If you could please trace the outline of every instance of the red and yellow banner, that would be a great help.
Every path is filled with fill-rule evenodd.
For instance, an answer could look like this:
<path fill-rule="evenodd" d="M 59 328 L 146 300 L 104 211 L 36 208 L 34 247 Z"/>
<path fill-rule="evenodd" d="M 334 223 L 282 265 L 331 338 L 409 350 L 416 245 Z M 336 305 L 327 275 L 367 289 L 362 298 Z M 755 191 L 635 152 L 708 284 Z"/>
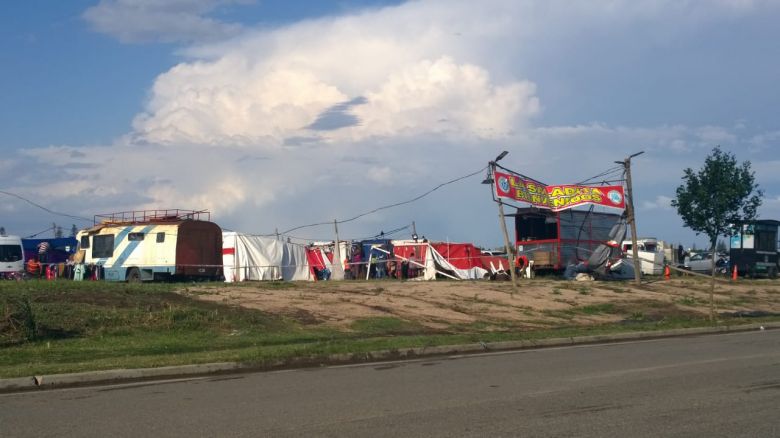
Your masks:
<path fill-rule="evenodd" d="M 559 211 L 585 204 L 593 204 L 623 209 L 625 208 L 625 201 L 623 185 L 609 186 L 557 185 L 546 185 L 508 173 L 494 172 L 495 188 L 497 196 L 531 204 L 538 207 Z"/>

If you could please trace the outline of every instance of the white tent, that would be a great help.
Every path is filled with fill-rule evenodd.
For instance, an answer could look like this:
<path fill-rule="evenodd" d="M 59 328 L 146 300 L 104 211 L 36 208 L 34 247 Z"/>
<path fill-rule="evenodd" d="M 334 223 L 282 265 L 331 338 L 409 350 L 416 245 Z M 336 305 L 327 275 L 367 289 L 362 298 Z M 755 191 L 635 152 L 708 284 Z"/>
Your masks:
<path fill-rule="evenodd" d="M 232 282 L 250 280 L 285 280 L 289 281 L 312 280 L 307 260 L 305 247 L 300 245 L 285 242 L 270 238 L 242 234 L 234 232 L 223 232 L 223 269 L 226 282 Z"/>

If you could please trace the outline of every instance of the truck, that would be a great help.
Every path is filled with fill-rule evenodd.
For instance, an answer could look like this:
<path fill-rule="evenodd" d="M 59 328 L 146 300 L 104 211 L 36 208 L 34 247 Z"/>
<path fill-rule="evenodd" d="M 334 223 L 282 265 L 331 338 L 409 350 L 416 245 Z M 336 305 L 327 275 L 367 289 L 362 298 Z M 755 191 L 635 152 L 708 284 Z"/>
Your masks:
<path fill-rule="evenodd" d="M 176 210 L 144 210 L 95 215 L 95 225 L 78 233 L 79 251 L 77 257 L 86 265 L 97 266 L 102 278 L 108 281 L 123 281 L 134 282 L 160 280 L 191 279 L 216 280 L 222 276 L 222 229 L 210 220 L 210 215 L 204 211 Z"/>
<path fill-rule="evenodd" d="M 729 261 L 732 268 L 736 266 L 738 273 L 744 276 L 752 277 L 763 275 L 773 279 L 777 277 L 780 267 L 778 255 L 778 229 L 780 221 L 774 220 L 754 220 L 734 225 L 730 241 Z"/>

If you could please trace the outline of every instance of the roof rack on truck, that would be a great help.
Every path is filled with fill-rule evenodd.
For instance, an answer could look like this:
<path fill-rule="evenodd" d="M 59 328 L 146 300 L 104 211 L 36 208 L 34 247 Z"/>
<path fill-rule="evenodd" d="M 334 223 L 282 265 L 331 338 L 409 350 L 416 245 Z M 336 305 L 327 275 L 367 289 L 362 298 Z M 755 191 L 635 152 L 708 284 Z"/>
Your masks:
<path fill-rule="evenodd" d="M 95 225 L 103 223 L 120 224 L 125 224 L 151 222 L 182 221 L 183 220 L 197 220 L 210 221 L 210 212 L 206 210 L 159 209 L 153 210 L 138 210 L 126 211 L 94 215 L 93 221 Z"/>

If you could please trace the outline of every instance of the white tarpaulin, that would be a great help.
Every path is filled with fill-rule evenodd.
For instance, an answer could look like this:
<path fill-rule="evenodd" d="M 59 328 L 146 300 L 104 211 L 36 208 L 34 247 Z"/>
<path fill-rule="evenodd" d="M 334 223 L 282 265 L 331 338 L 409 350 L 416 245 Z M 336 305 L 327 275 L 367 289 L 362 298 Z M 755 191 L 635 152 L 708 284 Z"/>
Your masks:
<path fill-rule="evenodd" d="M 223 260 L 225 281 L 230 282 L 250 280 L 285 280 L 289 281 L 312 280 L 307 260 L 305 247 L 298 245 L 264 237 L 246 235 L 234 232 L 223 232 Z"/>

